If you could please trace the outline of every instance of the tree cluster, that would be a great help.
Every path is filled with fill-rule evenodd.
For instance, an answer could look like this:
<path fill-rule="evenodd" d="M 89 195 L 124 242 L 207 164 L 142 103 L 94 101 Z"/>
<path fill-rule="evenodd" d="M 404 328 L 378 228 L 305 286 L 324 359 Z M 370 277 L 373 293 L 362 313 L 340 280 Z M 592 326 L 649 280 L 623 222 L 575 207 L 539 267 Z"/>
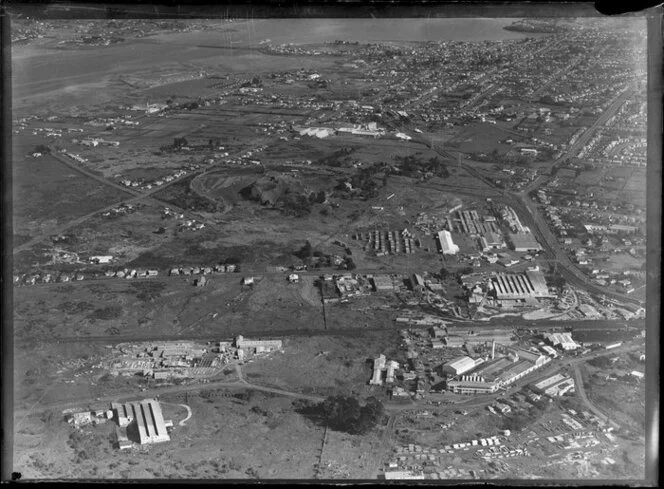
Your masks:
<path fill-rule="evenodd" d="M 425 160 L 412 155 L 401 157 L 396 157 L 397 162 L 400 163 L 400 168 L 403 174 L 407 176 L 415 176 L 418 174 L 429 173 L 444 178 L 448 178 L 450 174 L 446 163 L 442 162 L 438 157 L 433 157 L 428 160 Z"/>
<path fill-rule="evenodd" d="M 184 147 L 187 147 L 189 144 L 186 138 L 184 137 L 179 138 L 175 137 L 171 145 L 165 145 L 160 147 L 160 151 L 168 152 L 171 151 L 177 151 Z"/>
<path fill-rule="evenodd" d="M 357 398 L 349 396 L 338 395 L 328 397 L 327 399 L 313 407 L 310 414 L 317 415 L 319 421 L 331 429 L 352 434 L 364 434 L 369 432 L 381 421 L 384 415 L 384 408 L 381 402 L 374 397 L 368 398 L 365 405 L 361 405 Z"/>
<path fill-rule="evenodd" d="M 298 217 L 302 217 L 308 215 L 311 211 L 313 201 L 306 196 L 301 194 L 285 194 L 282 204 L 282 211 L 287 215 Z"/>
<path fill-rule="evenodd" d="M 293 253 L 295 256 L 303 260 L 307 259 L 313 256 L 313 252 L 314 252 L 313 248 L 310 242 L 308 240 L 300 249 Z"/>

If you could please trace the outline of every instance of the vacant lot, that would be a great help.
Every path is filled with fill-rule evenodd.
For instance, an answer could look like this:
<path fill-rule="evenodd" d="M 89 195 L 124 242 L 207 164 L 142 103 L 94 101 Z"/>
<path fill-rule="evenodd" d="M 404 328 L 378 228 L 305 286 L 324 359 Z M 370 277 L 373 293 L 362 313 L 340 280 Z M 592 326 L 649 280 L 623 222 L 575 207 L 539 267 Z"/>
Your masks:
<path fill-rule="evenodd" d="M 612 363 L 608 359 L 584 364 L 582 371 L 589 399 L 612 419 L 638 435 L 645 436 L 645 386 L 644 382 L 628 375 L 624 378 L 622 377 L 632 370 L 645 371 L 645 365 L 631 358 L 627 354 L 623 354 L 616 363 Z M 618 380 L 607 379 L 608 375 L 619 377 Z"/>
<path fill-rule="evenodd" d="M 112 338 L 121 339 L 160 337 L 185 333 L 194 336 L 226 337 L 241 333 L 300 330 L 322 331 L 324 326 L 319 305 L 311 305 L 304 297 L 300 287 L 310 287 L 305 283 L 291 286 L 284 275 L 258 277 L 254 288 L 242 287 L 240 274 L 220 274 L 211 276 L 208 286 L 200 288 L 194 287 L 192 277 L 159 277 L 141 280 L 128 280 L 120 279 L 87 283 L 83 281 L 71 283 L 17 288 L 14 294 L 14 328 L 17 339 L 21 341 L 34 340 L 46 341 L 61 338 L 107 335 Z M 341 325 L 346 328 L 356 325 Z"/>
<path fill-rule="evenodd" d="M 372 372 L 372 359 L 382 353 L 389 356 L 394 349 L 396 338 L 395 332 L 377 333 L 356 333 L 348 336 L 330 336 L 289 338 L 282 353 L 275 354 L 263 360 L 259 359 L 244 366 L 243 371 L 247 380 L 262 385 L 267 385 L 294 391 L 322 396 L 353 393 L 365 396 L 370 392 L 366 388 Z"/>
<path fill-rule="evenodd" d="M 52 342 L 34 341 L 28 345 L 18 345 L 14 352 L 14 403 L 17 410 L 38 406 L 37 402 L 43 403 L 56 402 L 74 398 L 95 397 L 110 386 L 96 381 L 102 371 L 97 365 L 108 351 L 101 345 L 80 343 L 68 344 L 59 344 Z M 126 389 L 129 385 L 128 381 L 119 379 L 113 387 L 119 389 Z M 76 307 L 85 308 L 89 305 L 82 303 Z M 72 380 L 65 384 L 64 379 Z M 17 424 L 23 422 L 16 418 Z"/>
<path fill-rule="evenodd" d="M 576 177 L 575 182 L 576 184 L 586 186 L 592 186 L 597 185 L 601 182 L 604 177 L 604 170 L 598 169 L 599 170 L 585 171 L 581 173 Z"/>
<path fill-rule="evenodd" d="M 16 158 L 13 167 L 13 232 L 19 238 L 32 237 L 55 230 L 58 226 L 125 198 L 126 194 L 85 177 L 49 156 L 43 156 L 39 158 L 23 157 L 23 155 L 35 147 L 29 143 L 21 144 L 14 148 Z"/>
<path fill-rule="evenodd" d="M 501 153 L 505 153 L 512 149 L 510 145 L 500 143 L 504 140 L 508 138 L 514 139 L 515 137 L 510 131 L 506 131 L 494 125 L 486 123 L 476 123 L 470 125 L 462 130 L 452 141 L 459 144 L 458 149 L 463 152 L 482 152 L 487 154 L 495 150 Z"/>
<path fill-rule="evenodd" d="M 609 271 L 620 272 L 632 269 L 640 270 L 643 263 L 643 259 L 634 258 L 630 255 L 626 253 L 622 253 L 624 254 L 611 255 L 605 263 L 603 264 L 603 268 Z"/>

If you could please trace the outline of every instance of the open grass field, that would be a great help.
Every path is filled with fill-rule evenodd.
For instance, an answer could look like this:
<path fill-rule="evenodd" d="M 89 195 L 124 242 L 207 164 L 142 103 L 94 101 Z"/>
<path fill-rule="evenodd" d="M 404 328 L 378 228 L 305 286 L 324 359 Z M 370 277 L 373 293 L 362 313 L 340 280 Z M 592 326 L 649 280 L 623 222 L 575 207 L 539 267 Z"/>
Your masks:
<path fill-rule="evenodd" d="M 48 340 L 41 342 L 38 337 L 29 344 L 14 348 L 14 403 L 17 408 L 37 408 L 43 403 L 65 401 L 72 398 L 97 397 L 110 388 L 121 389 L 130 387 L 134 384 L 125 378 L 116 380 L 110 384 L 97 381 L 102 371 L 96 366 L 108 351 L 101 345 L 80 343 L 68 344 L 58 344 Z M 19 425 L 24 422 L 18 417 L 15 424 Z M 65 378 L 73 381 L 64 383 Z"/>
<path fill-rule="evenodd" d="M 108 335 L 120 339 L 144 338 L 183 334 L 224 338 L 237 334 L 257 332 L 265 333 L 296 329 L 320 331 L 324 327 L 320 309 L 304 298 L 301 288 L 308 287 L 306 283 L 295 285 L 288 284 L 284 275 L 264 276 L 253 289 L 242 288 L 240 274 L 228 274 L 211 277 L 209 285 L 203 288 L 193 288 L 192 279 L 163 277 L 138 281 L 121 279 L 91 284 L 81 282 L 43 287 L 26 287 L 17 289 L 14 294 L 15 334 L 18 341 L 49 341 L 60 338 Z M 354 326 L 341 324 L 341 328 Z"/>
<path fill-rule="evenodd" d="M 628 371 L 634 370 L 645 371 L 645 366 L 641 363 L 632 359 L 627 355 L 622 355 L 616 364 L 602 367 L 586 364 L 581 369 L 589 399 L 600 409 L 609 415 L 612 420 L 641 436 L 645 436 L 646 432 L 645 418 L 646 414 L 645 405 L 646 394 L 645 389 L 645 383 L 634 380 L 628 383 L 620 380 L 613 380 L 605 378 L 611 373 L 620 375 L 628 369 Z"/>
<path fill-rule="evenodd" d="M 256 360 L 243 366 L 244 377 L 250 382 L 324 397 L 338 394 L 349 395 L 353 393 L 362 397 L 371 395 L 367 385 L 372 373 L 372 359 L 383 353 L 393 359 L 396 331 L 386 328 L 387 332 L 361 332 L 347 336 L 325 336 L 289 338 L 285 344 L 283 353 L 274 354 L 270 359 Z"/>
<path fill-rule="evenodd" d="M 646 189 L 646 178 L 645 171 L 637 170 L 632 173 L 632 174 L 627 180 L 625 185 L 623 189 L 626 192 L 632 193 L 636 199 L 645 195 Z"/>
<path fill-rule="evenodd" d="M 643 264 L 643 259 L 637 259 L 626 253 L 620 254 L 612 254 L 603 265 L 603 268 L 611 272 L 621 272 L 627 270 L 634 269 L 639 270 Z"/>
<path fill-rule="evenodd" d="M 466 152 L 478 152 L 489 153 L 495 149 L 502 154 L 507 152 L 513 148 L 509 145 L 500 142 L 508 138 L 515 139 L 511 131 L 507 131 L 496 126 L 486 123 L 473 123 L 464 128 L 454 137 L 452 141 L 459 144 L 459 151 Z"/>
<path fill-rule="evenodd" d="M 124 199 L 127 195 L 85 177 L 49 156 L 35 158 L 22 156 L 35 147 L 28 139 L 22 144 L 18 142 L 14 148 L 15 160 L 13 167 L 13 231 L 19 238 L 32 237 L 45 233 L 68 221 Z"/>
<path fill-rule="evenodd" d="M 577 185 L 590 186 L 598 185 L 602 181 L 604 177 L 605 171 L 602 169 L 596 169 L 598 170 L 585 171 L 580 174 L 576 177 L 575 182 Z"/>
<path fill-rule="evenodd" d="M 62 248 L 75 252 L 83 257 L 99 255 L 112 255 L 117 263 L 123 263 L 130 262 L 144 252 L 159 246 L 177 234 L 176 227 L 177 223 L 176 219 L 162 219 L 162 208 L 152 205 L 141 204 L 136 212 L 115 217 L 104 217 L 99 214 L 72 228 L 67 232 L 75 237 L 74 243 L 70 245 L 63 245 Z M 161 226 L 167 230 L 162 234 L 155 233 Z"/>

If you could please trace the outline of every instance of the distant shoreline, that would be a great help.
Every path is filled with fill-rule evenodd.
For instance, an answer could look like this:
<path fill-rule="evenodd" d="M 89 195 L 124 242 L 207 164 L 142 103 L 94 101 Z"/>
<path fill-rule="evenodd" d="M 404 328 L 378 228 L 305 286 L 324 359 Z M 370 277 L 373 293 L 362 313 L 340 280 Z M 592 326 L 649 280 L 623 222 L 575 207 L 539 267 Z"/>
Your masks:
<path fill-rule="evenodd" d="M 527 24 L 511 24 L 513 25 L 504 26 L 503 29 L 509 31 L 524 33 L 541 34 L 552 34 L 560 32 L 560 30 L 553 26 L 549 27 L 539 26 L 535 26 Z"/>

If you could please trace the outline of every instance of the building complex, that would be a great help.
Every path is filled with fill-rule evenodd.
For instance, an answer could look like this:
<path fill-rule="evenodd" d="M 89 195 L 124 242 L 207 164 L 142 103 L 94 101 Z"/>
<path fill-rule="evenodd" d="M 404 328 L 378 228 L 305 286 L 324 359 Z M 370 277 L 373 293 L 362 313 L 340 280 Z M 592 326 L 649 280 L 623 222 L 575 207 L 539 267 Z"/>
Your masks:
<path fill-rule="evenodd" d="M 447 381 L 447 389 L 453 392 L 463 394 L 486 394 L 491 393 L 520 379 L 549 362 L 551 358 L 540 353 L 525 349 L 513 347 L 507 349 L 507 355 L 487 362 L 478 362 L 479 367 L 468 370 L 463 370 L 464 374 Z"/>

